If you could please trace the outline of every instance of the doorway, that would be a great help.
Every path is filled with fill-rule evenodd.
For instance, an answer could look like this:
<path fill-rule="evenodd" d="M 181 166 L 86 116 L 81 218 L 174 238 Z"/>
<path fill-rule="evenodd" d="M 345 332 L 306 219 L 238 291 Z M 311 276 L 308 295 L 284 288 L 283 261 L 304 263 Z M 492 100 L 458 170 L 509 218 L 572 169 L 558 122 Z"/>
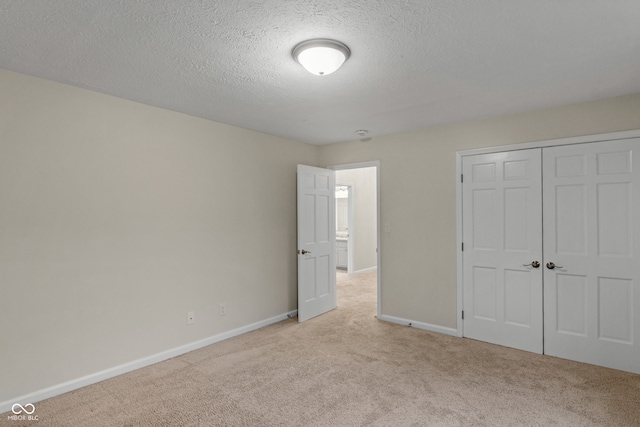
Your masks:
<path fill-rule="evenodd" d="M 347 274 L 353 277 L 375 274 L 376 298 L 376 310 L 379 318 L 381 312 L 380 295 L 381 291 L 380 264 L 379 201 L 379 161 L 329 166 L 336 172 L 336 186 L 346 188 L 346 198 L 336 197 L 336 260 L 347 260 L 346 269 L 336 269 L 336 275 Z M 340 221 L 338 211 L 340 204 L 344 205 L 346 213 L 345 221 Z"/>
<path fill-rule="evenodd" d="M 336 268 L 353 275 L 353 244 L 354 236 L 350 232 L 354 227 L 354 207 L 353 186 L 347 183 L 336 181 L 336 191 L 335 195 L 336 215 Z"/>

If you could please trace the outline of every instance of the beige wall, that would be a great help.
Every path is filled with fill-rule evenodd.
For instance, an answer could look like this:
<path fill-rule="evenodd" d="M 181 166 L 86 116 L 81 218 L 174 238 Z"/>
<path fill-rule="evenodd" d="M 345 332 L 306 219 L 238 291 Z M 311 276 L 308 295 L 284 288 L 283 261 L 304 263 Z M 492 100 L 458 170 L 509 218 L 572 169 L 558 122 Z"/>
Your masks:
<path fill-rule="evenodd" d="M 376 250 L 377 244 L 377 224 L 376 220 L 377 214 L 376 189 L 376 167 L 371 167 L 341 170 L 336 170 L 336 182 L 351 184 L 353 189 L 354 221 L 354 229 L 349 231 L 353 241 L 353 269 L 354 273 L 376 267 L 377 263 L 377 254 Z"/>
<path fill-rule="evenodd" d="M 0 402 L 295 310 L 297 305 L 296 252 L 296 163 L 315 164 L 319 148 L 9 72 L 0 71 L 0 336 Z M 196 312 L 196 323 L 186 327 L 186 312 Z M 219 318 L 218 306 L 226 302 L 228 315 Z"/>
<path fill-rule="evenodd" d="M 640 94 L 611 99 L 485 120 L 427 129 L 419 131 L 374 138 L 367 142 L 355 141 L 321 147 L 321 165 L 380 160 L 381 210 L 380 224 L 390 223 L 391 233 L 381 232 L 381 302 L 382 314 L 449 328 L 456 328 L 456 244 L 455 155 L 457 150 L 627 130 L 640 129 Z"/>

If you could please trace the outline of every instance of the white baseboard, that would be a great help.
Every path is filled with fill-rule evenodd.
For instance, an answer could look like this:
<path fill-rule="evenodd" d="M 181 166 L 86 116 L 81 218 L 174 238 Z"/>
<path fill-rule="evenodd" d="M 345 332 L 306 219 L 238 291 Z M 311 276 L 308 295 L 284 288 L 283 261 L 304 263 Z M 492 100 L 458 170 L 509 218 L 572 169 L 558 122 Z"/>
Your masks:
<path fill-rule="evenodd" d="M 420 329 L 452 336 L 458 336 L 457 329 L 451 328 L 420 322 L 410 320 L 393 316 L 382 315 L 378 317 L 380 321 L 381 320 L 402 325 L 409 326 Z"/>
<path fill-rule="evenodd" d="M 0 414 L 9 411 L 15 403 L 19 403 L 23 406 L 29 403 L 37 402 L 108 379 L 181 355 L 233 337 L 238 336 L 287 319 L 297 315 L 297 310 L 289 312 L 226 332 L 146 357 L 72 380 L 14 398 L 0 403 Z"/>
<path fill-rule="evenodd" d="M 350 274 L 361 274 L 366 272 L 373 271 L 377 269 L 377 266 L 372 266 L 374 267 L 371 267 L 355 271 L 352 273 Z"/>

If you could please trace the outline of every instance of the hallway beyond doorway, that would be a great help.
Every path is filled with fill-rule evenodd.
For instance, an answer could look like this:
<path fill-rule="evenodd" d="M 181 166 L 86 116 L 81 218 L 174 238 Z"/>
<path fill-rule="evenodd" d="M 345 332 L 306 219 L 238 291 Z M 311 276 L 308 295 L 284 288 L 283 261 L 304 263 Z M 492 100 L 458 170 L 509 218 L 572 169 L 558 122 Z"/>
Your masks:
<path fill-rule="evenodd" d="M 377 300 L 376 302 L 377 292 L 377 269 L 358 274 L 349 274 L 342 270 L 337 270 L 336 278 L 337 300 L 337 308 L 340 309 L 346 307 L 356 308 L 360 311 L 370 311 L 372 316 L 376 316 Z"/>

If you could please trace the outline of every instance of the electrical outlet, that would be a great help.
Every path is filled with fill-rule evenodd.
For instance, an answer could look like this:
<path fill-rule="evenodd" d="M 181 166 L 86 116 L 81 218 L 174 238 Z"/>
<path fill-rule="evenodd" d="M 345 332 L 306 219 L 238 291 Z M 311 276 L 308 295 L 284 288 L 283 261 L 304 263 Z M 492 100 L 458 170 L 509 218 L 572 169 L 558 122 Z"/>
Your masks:
<path fill-rule="evenodd" d="M 191 324 L 195 323 L 195 312 L 193 311 L 191 311 L 187 313 L 187 325 L 191 325 Z"/>
<path fill-rule="evenodd" d="M 222 316 L 223 316 L 227 314 L 226 307 L 226 303 L 221 303 L 219 307 L 219 315 Z"/>

